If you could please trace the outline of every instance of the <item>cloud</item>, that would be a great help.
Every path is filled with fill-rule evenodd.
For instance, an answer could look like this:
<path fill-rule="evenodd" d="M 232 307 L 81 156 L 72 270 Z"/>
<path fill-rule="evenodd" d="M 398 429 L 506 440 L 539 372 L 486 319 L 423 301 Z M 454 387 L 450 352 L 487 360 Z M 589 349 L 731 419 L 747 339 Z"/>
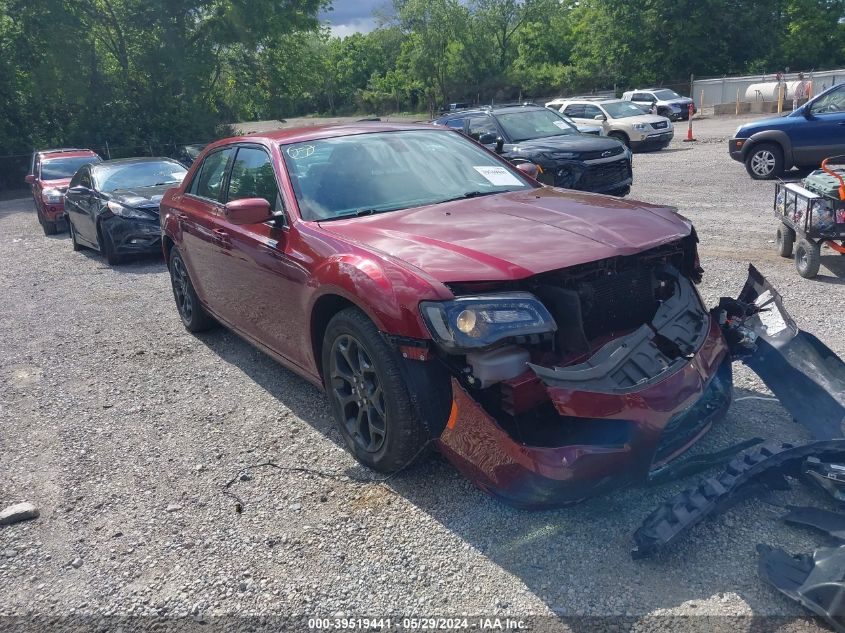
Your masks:
<path fill-rule="evenodd" d="M 388 0 L 333 0 L 331 11 L 323 11 L 319 16 L 321 21 L 328 22 L 333 36 L 343 37 L 357 32 L 366 33 L 371 31 L 377 27 L 377 20 L 373 12 L 383 13 L 392 13 L 392 3 Z"/>

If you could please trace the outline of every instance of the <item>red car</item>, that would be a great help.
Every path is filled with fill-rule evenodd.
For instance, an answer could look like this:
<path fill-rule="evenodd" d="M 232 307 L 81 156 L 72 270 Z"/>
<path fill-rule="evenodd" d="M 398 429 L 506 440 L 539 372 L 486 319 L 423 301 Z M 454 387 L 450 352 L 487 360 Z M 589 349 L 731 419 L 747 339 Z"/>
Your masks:
<path fill-rule="evenodd" d="M 359 461 L 379 471 L 397 471 L 433 445 L 482 489 L 523 508 L 557 506 L 578 501 L 614 486 L 640 481 L 690 447 L 731 404 L 731 358 L 720 326 L 704 305 L 693 283 L 701 279 L 694 228 L 671 208 L 543 186 L 462 134 L 443 128 L 359 122 L 355 125 L 286 130 L 220 141 L 203 150 L 180 187 L 168 190 L 159 206 L 164 251 L 180 316 L 189 331 L 200 331 L 220 322 L 327 392 L 340 433 Z"/>
<path fill-rule="evenodd" d="M 64 196 L 71 179 L 79 168 L 87 164 L 101 161 L 100 157 L 90 149 L 59 149 L 41 150 L 33 154 L 30 171 L 25 180 L 31 187 L 38 219 L 46 235 L 54 235 L 66 221 L 64 206 Z"/>

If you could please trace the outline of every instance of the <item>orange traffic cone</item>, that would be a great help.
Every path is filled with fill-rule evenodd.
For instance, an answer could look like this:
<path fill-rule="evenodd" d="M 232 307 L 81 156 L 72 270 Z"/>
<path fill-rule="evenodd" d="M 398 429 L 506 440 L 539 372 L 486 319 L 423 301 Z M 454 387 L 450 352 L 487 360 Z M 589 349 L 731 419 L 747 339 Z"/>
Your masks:
<path fill-rule="evenodd" d="M 698 140 L 693 137 L 693 126 L 692 122 L 694 111 L 693 113 L 694 107 L 690 102 L 688 110 L 688 128 L 687 137 L 683 142 L 695 142 Z"/>

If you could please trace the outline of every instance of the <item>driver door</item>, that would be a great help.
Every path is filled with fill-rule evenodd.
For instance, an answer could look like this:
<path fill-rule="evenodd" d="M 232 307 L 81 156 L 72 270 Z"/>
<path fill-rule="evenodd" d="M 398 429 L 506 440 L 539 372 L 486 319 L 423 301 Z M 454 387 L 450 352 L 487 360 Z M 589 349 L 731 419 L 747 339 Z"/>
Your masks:
<path fill-rule="evenodd" d="M 94 246 L 98 246 L 94 207 L 97 203 L 96 194 L 93 188 L 93 181 L 90 166 L 85 166 L 79 170 L 72 180 L 68 191 L 65 197 L 65 210 L 73 224 L 79 241 Z M 73 192 L 70 188 L 74 188 Z"/>
<path fill-rule="evenodd" d="M 825 158 L 845 154 L 845 83 L 837 89 L 829 92 L 804 106 L 810 109 L 808 118 L 797 123 L 792 134 L 793 153 L 796 165 L 818 167 Z"/>

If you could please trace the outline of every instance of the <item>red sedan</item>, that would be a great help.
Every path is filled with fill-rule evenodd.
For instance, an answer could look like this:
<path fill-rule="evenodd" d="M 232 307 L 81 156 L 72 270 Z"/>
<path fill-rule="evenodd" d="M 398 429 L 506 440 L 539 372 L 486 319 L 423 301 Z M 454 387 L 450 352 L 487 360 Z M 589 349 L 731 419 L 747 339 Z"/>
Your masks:
<path fill-rule="evenodd" d="M 339 429 L 356 458 L 374 469 L 390 472 L 400 469 L 433 445 L 483 489 L 514 505 L 537 507 L 564 505 L 616 486 L 640 480 L 687 449 L 730 406 L 732 390 L 730 357 L 720 326 L 704 306 L 693 284 L 700 279 L 695 234 L 690 222 L 668 207 L 545 187 L 483 147 L 453 131 L 435 127 L 361 123 L 355 125 L 286 130 L 220 141 L 203 150 L 180 186 L 165 193 L 160 209 L 164 248 L 180 317 L 191 332 L 221 323 L 326 391 Z"/>
<path fill-rule="evenodd" d="M 65 149 L 39 150 L 33 154 L 30 174 L 26 175 L 26 181 L 31 187 L 37 215 L 45 235 L 53 235 L 57 233 L 60 225 L 66 222 L 64 199 L 70 180 L 81 166 L 101 161 L 100 157 L 94 152 L 88 149 Z"/>

